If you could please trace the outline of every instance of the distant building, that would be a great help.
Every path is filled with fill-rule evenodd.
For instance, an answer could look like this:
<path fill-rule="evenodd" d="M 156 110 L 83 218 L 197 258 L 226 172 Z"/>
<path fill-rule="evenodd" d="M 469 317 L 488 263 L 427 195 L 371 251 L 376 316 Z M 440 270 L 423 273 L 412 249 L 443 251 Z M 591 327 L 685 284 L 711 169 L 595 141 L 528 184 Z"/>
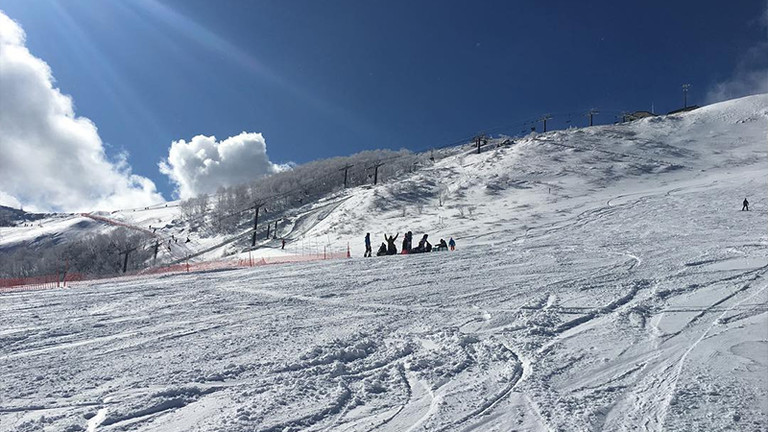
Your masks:
<path fill-rule="evenodd" d="M 638 120 L 644 118 L 650 117 L 654 117 L 657 115 L 649 111 L 635 111 L 635 112 L 627 114 L 626 117 L 626 121 L 631 121 Z"/>
<path fill-rule="evenodd" d="M 630 113 L 624 112 L 621 117 L 621 122 L 629 122 L 649 117 L 654 117 L 657 115 L 649 111 L 637 111 Z"/>
<path fill-rule="evenodd" d="M 684 108 L 682 108 L 668 112 L 668 115 L 684 112 L 691 111 L 699 108 L 700 107 L 696 105 L 692 105 Z"/>

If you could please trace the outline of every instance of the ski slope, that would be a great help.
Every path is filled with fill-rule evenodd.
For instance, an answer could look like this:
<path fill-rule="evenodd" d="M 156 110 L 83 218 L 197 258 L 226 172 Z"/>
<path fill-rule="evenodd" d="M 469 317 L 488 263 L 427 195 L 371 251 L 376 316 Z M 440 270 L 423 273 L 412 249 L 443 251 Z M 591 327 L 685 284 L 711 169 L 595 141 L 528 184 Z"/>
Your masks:
<path fill-rule="evenodd" d="M 295 235 L 352 245 L 353 259 L 149 278 L 100 281 L 70 289 L 4 294 L 0 299 L 0 430 L 99 431 L 137 430 L 150 431 L 494 431 L 767 430 L 768 424 L 768 221 L 765 195 L 768 185 L 768 95 L 759 95 L 705 107 L 685 114 L 630 123 L 534 135 L 478 154 L 463 150 L 402 181 L 341 192 L 296 222 Z M 408 230 L 434 238 L 458 239 L 456 252 L 362 258 L 365 231 L 374 239 Z M 739 212 L 744 196 L 750 199 L 751 212 Z"/>

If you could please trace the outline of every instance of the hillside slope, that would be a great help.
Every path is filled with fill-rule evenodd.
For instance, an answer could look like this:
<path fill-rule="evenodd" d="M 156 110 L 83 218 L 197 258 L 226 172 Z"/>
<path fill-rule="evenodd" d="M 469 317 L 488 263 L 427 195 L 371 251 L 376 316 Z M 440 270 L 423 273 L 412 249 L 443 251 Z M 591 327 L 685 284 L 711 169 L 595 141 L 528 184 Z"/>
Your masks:
<path fill-rule="evenodd" d="M 453 237 L 468 246 L 518 237 L 532 228 L 571 218 L 596 206 L 606 206 L 611 197 L 663 193 L 676 186 L 708 185 L 721 176 L 736 181 L 742 176 L 747 179 L 754 170 L 764 171 L 768 144 L 766 133 L 768 95 L 759 95 L 713 105 L 679 115 L 651 118 L 623 124 L 536 134 L 518 140 L 510 146 L 487 149 L 479 155 L 470 147 L 402 181 L 353 191 L 344 205 L 308 234 L 351 243 L 355 254 L 362 256 L 362 239 L 365 232 L 375 233 L 376 240 L 385 232 L 392 234 L 410 230 L 417 234 L 426 232 L 434 239 Z M 748 188 L 717 208 L 738 208 L 744 195 L 750 195 L 757 204 L 765 191 Z"/>
<path fill-rule="evenodd" d="M 502 236 L 517 236 L 538 225 L 541 219 L 566 218 L 617 195 L 630 195 L 665 187 L 669 183 L 706 181 L 708 177 L 732 174 L 758 166 L 765 160 L 766 149 L 764 131 L 766 95 L 758 95 L 704 107 L 688 113 L 645 119 L 629 123 L 535 134 L 515 141 L 512 145 L 498 146 L 503 139 L 492 140 L 480 155 L 472 146 L 448 149 L 436 163 L 398 181 L 344 190 L 291 212 L 281 219 L 279 237 L 288 239 L 287 252 L 280 250 L 280 239 L 268 241 L 261 238 L 255 256 L 316 252 L 324 246 L 343 250 L 349 244 L 354 255 L 362 256 L 364 234 L 371 231 L 375 243 L 383 241 L 383 233 L 396 234 L 412 230 L 418 237 L 426 232 L 434 242 L 452 237 L 466 245 L 483 244 Z M 170 248 L 160 250 L 160 262 L 176 260 L 222 243 L 231 235 L 202 236 L 184 223 L 177 201 L 163 205 L 133 209 L 95 212 L 100 216 L 144 230 L 154 229 L 161 242 L 173 242 Z M 46 239 L 75 239 L 85 233 L 102 233 L 114 227 L 77 215 L 58 215 L 24 228 L 0 228 L 0 247 L 6 249 L 25 244 L 46 245 Z M 250 235 L 244 231 L 242 239 L 196 258 L 202 260 L 231 256 L 250 247 Z M 262 215 L 262 226 L 272 216 Z M 734 198 L 732 205 L 737 206 L 741 198 Z"/>

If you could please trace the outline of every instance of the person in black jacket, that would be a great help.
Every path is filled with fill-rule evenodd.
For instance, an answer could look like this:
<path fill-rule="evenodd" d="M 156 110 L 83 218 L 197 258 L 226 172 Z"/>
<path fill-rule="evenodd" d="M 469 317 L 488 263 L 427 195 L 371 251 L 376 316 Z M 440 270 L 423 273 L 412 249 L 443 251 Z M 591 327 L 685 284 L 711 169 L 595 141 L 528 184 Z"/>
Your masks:
<path fill-rule="evenodd" d="M 425 234 L 424 234 L 417 247 L 413 251 L 414 253 L 431 252 L 432 248 L 432 246 L 427 239 L 429 235 Z"/>
<path fill-rule="evenodd" d="M 749 211 L 749 203 L 746 197 L 743 202 L 742 212 L 743 211 Z"/>
<path fill-rule="evenodd" d="M 387 247 L 386 243 L 381 243 L 381 245 L 377 252 L 377 256 L 382 256 L 387 255 Z"/>
<path fill-rule="evenodd" d="M 404 234 L 404 237 L 402 245 L 402 253 L 405 254 L 410 253 L 410 252 L 412 248 L 412 233 L 413 232 L 409 231 Z"/>
<path fill-rule="evenodd" d="M 395 243 L 396 240 L 399 235 L 399 233 L 398 233 L 394 236 L 389 236 L 388 238 L 386 234 L 384 234 L 384 237 L 387 243 L 387 255 L 393 255 L 397 254 L 397 249 Z"/>
<path fill-rule="evenodd" d="M 365 250 L 364 257 L 371 257 L 372 250 L 371 247 L 370 233 L 367 233 L 365 237 Z"/>

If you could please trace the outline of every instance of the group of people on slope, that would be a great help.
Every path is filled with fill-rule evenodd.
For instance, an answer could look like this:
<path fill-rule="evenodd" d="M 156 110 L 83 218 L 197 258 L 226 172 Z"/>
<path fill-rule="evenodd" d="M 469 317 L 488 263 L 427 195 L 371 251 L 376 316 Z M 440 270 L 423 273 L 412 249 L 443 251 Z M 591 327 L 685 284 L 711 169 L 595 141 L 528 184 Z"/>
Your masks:
<path fill-rule="evenodd" d="M 416 248 L 412 246 L 413 233 L 409 230 L 404 236 L 402 244 L 401 254 L 407 254 L 446 250 L 455 250 L 455 242 L 452 237 L 447 243 L 443 238 L 434 248 L 428 240 L 428 234 L 424 234 Z M 385 242 L 382 242 L 377 252 L 376 256 L 392 255 L 399 254 L 395 242 L 399 236 L 399 233 L 393 236 L 384 234 Z M 370 233 L 367 233 L 365 237 L 365 252 L 364 257 L 371 257 L 372 253 Z"/>
<path fill-rule="evenodd" d="M 443 238 L 434 248 L 428 240 L 428 235 L 424 233 L 416 248 L 412 248 L 412 232 L 408 231 L 404 235 L 401 252 L 403 254 L 410 254 L 415 253 L 430 252 L 434 250 L 455 250 L 455 240 L 451 237 L 447 244 Z M 393 236 L 384 235 L 385 242 L 382 242 L 377 252 L 376 256 L 393 255 L 398 253 L 397 247 L 395 242 L 399 235 L 399 233 Z M 365 237 L 365 252 L 364 257 L 371 257 L 372 253 L 370 233 L 367 233 Z M 742 211 L 749 211 L 749 203 L 746 197 L 743 202 Z"/>

